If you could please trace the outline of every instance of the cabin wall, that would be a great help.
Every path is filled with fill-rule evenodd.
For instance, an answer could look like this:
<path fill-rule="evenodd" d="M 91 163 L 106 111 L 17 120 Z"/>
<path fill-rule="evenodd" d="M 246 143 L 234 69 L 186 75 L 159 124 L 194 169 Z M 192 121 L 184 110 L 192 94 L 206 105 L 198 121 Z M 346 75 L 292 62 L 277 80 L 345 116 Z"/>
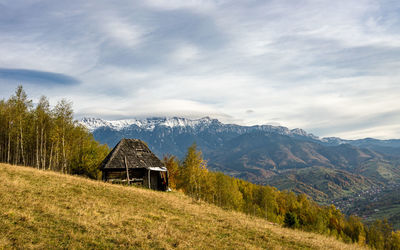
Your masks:
<path fill-rule="evenodd" d="M 127 178 L 127 176 L 126 169 L 106 169 L 108 170 L 103 170 L 103 179 L 104 181 L 117 180 L 126 180 Z M 144 179 L 144 176 L 147 171 L 146 169 L 129 169 L 129 177 L 131 180 L 134 179 Z"/>
<path fill-rule="evenodd" d="M 146 188 L 150 188 L 154 190 L 161 190 L 165 191 L 168 187 L 168 173 L 161 173 L 158 171 L 150 171 L 141 167 L 140 169 L 129 169 L 129 178 L 131 181 L 135 179 Z M 114 182 L 121 183 L 127 182 L 127 176 L 126 169 L 107 169 L 103 171 L 103 180 L 107 182 Z M 163 179 L 161 178 L 161 174 L 166 177 L 166 186 L 163 182 Z M 148 177 L 150 172 L 150 178 Z M 149 183 L 149 178 L 150 180 L 150 186 Z"/>
<path fill-rule="evenodd" d="M 118 170 L 115 170 L 111 171 L 103 171 L 103 179 L 104 181 L 108 181 L 114 179 L 118 179 L 123 180 L 121 179 L 126 179 L 126 171 Z"/>

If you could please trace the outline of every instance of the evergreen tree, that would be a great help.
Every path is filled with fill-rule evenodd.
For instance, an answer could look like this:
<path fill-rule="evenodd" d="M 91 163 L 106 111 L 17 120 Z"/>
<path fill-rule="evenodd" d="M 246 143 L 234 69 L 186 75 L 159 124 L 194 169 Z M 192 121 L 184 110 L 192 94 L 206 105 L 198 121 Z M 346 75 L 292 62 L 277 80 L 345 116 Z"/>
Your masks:
<path fill-rule="evenodd" d="M 298 228 L 299 226 L 299 222 L 296 214 L 291 212 L 286 212 L 285 214 L 284 221 L 284 225 L 285 227 L 294 228 Z"/>

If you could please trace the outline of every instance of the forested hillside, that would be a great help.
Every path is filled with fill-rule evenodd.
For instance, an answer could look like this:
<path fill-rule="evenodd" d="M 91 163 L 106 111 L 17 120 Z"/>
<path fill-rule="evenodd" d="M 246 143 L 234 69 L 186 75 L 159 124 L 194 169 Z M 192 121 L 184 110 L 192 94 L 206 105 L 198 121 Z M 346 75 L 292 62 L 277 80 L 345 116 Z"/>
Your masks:
<path fill-rule="evenodd" d="M 55 107 L 51 108 L 48 100 L 45 96 L 41 97 L 38 103 L 34 105 L 21 86 L 16 89 L 16 93 L 7 100 L 0 100 L 0 162 L 2 162 L 18 165 L 33 166 L 38 169 L 42 169 L 58 171 L 65 173 L 85 175 L 92 178 L 97 178 L 99 173 L 97 167 L 102 160 L 107 154 L 109 150 L 106 145 L 101 145 L 93 139 L 92 134 L 84 127 L 78 124 L 73 118 L 73 112 L 71 103 L 64 99 L 59 101 Z"/>
<path fill-rule="evenodd" d="M 357 242 L 361 244 L 365 244 L 378 249 L 400 249 L 400 231 L 394 232 L 391 224 L 386 220 L 377 220 L 365 226 L 357 216 L 346 216 L 333 205 L 321 206 L 310 199 L 304 194 L 297 195 L 289 191 L 280 191 L 270 186 L 261 186 L 217 172 L 210 172 L 207 168 L 207 163 L 202 157 L 201 153 L 194 144 L 189 148 L 185 158 L 181 161 L 172 156 L 164 158 L 164 162 L 169 171 L 171 187 L 181 190 L 196 200 L 203 200 L 227 209 L 234 210 L 257 216 L 287 227 L 320 233 L 333 236 L 346 242 Z"/>

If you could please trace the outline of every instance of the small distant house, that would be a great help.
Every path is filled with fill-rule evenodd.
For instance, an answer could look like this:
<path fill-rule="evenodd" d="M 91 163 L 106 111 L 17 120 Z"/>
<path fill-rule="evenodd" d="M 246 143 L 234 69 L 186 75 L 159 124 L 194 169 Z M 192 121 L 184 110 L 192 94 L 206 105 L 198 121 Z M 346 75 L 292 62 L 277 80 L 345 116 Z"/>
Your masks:
<path fill-rule="evenodd" d="M 166 168 L 160 160 L 154 155 L 143 141 L 136 139 L 122 139 L 102 162 L 99 169 L 102 171 L 102 177 L 104 181 L 115 183 L 138 184 L 151 189 L 165 191 L 168 189 L 168 173 Z"/>

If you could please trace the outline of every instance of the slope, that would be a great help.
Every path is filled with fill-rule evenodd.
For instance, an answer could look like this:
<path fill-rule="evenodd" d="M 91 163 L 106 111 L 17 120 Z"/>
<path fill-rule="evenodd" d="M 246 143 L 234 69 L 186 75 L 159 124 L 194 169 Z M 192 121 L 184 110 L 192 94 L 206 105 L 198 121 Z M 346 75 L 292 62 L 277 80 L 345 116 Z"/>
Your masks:
<path fill-rule="evenodd" d="M 132 187 L 119 186 L 51 172 L 38 171 L 34 169 L 0 164 L 0 248 L 143 248 L 231 248 L 250 249 L 263 248 L 294 249 L 304 248 L 327 249 L 353 249 L 358 246 L 345 244 L 324 236 L 282 228 L 271 224 L 262 219 L 247 216 L 243 214 L 224 210 L 207 204 L 195 202 L 180 193 L 173 192 L 165 193 Z"/>

